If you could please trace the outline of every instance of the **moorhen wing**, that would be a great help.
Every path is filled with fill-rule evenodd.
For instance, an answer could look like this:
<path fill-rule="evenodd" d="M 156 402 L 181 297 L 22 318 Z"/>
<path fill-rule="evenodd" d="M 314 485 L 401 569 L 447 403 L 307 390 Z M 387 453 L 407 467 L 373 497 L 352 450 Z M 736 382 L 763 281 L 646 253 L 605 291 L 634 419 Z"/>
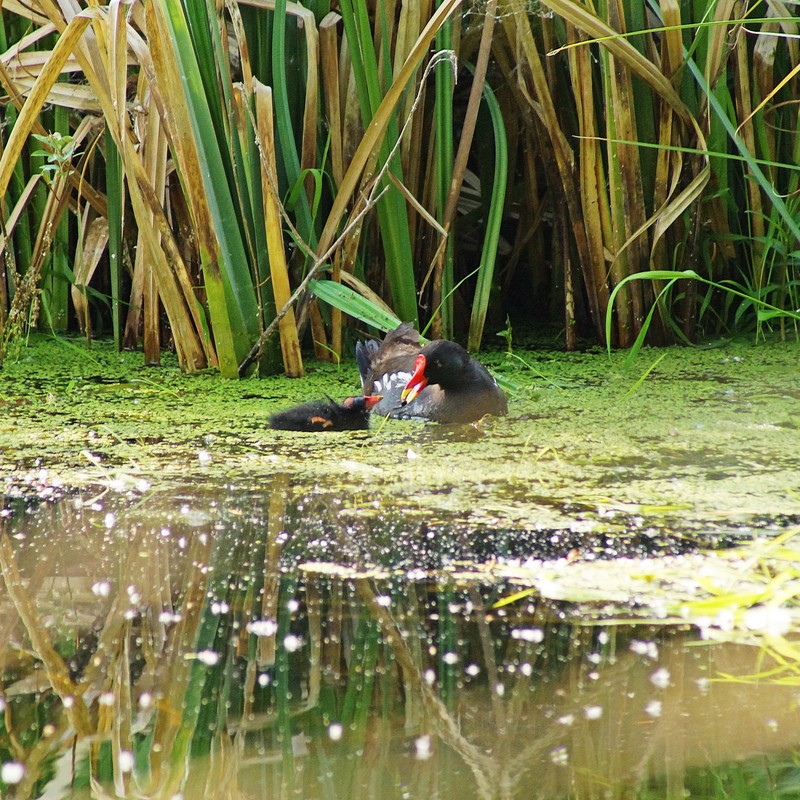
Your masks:
<path fill-rule="evenodd" d="M 271 415 L 269 423 L 273 429 L 306 432 L 360 430 L 369 429 L 369 412 L 382 398 L 377 395 L 366 397 L 348 397 L 341 404 L 329 398 L 300 405 Z"/>
<path fill-rule="evenodd" d="M 372 413 L 403 419 L 416 419 L 449 423 L 473 422 L 487 414 L 506 415 L 507 402 L 503 391 L 485 367 L 470 356 L 460 345 L 448 340 L 435 340 L 421 347 L 419 335 L 408 322 L 388 333 L 383 342 L 359 342 L 355 349 L 364 395 L 380 394 L 383 398 L 372 406 Z"/>

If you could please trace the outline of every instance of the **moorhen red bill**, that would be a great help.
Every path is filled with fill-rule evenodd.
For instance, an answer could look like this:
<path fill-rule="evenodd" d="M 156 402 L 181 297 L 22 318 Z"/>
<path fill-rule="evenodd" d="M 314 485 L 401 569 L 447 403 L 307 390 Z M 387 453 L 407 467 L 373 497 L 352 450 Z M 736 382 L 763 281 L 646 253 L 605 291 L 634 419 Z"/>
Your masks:
<path fill-rule="evenodd" d="M 422 346 L 419 335 L 410 323 L 405 323 L 388 333 L 382 342 L 373 341 L 359 342 L 355 348 L 364 396 L 380 394 L 382 399 L 371 407 L 373 413 L 400 419 L 414 419 L 447 423 L 463 423 L 475 421 L 488 414 L 500 416 L 507 414 L 507 403 L 504 393 L 487 369 L 458 344 L 447 340 L 436 340 Z"/>
<path fill-rule="evenodd" d="M 307 403 L 271 415 L 269 422 L 272 429 L 307 432 L 358 430 L 369 429 L 369 412 L 382 398 L 378 395 L 366 397 L 349 397 L 339 404 L 331 398 Z"/>

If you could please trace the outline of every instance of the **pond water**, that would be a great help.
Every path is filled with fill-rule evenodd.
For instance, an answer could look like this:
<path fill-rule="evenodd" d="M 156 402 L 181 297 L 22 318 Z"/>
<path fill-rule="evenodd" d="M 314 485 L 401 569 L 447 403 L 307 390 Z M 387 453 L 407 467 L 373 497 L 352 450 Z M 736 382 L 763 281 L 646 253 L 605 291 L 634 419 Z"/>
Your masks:
<path fill-rule="evenodd" d="M 518 383 L 507 418 L 476 426 L 374 425 L 370 431 L 310 436 L 265 430 L 267 413 L 320 392 L 273 378 L 225 385 L 213 376 L 181 377 L 174 368 L 155 373 L 130 364 L 137 356 L 70 344 L 66 357 L 42 370 L 43 344 L 37 341 L 0 374 L 0 473 L 5 484 L 0 523 L 0 791 L 3 797 L 304 798 L 754 798 L 800 796 L 800 526 L 800 450 L 796 406 L 800 391 L 794 346 L 733 346 L 717 351 L 668 351 L 646 378 L 602 354 L 525 354 L 525 360 L 494 355 L 494 370 Z M 319 366 L 318 377 L 335 397 L 352 392 L 353 370 Z"/>
<path fill-rule="evenodd" d="M 6 790 L 19 797 L 255 797 L 350 798 L 793 797 L 800 777 L 795 758 L 800 736 L 797 646 L 786 637 L 793 618 L 769 613 L 770 601 L 745 626 L 746 638 L 723 619 L 726 603 L 679 616 L 691 576 L 702 583 L 693 554 L 626 559 L 653 588 L 648 601 L 626 586 L 620 560 L 587 560 L 601 575 L 578 579 L 571 591 L 597 593 L 593 602 L 574 603 L 543 597 L 571 590 L 552 576 L 579 566 L 569 541 L 558 543 L 552 535 L 506 534 L 486 545 L 459 524 L 407 525 L 389 520 L 379 527 L 322 493 L 304 494 L 280 473 L 258 491 L 214 482 L 140 497 L 135 489 L 72 496 L 36 506 L 21 500 L 8 506 L 0 535 L 0 560 L 7 591 L 0 601 L 4 717 L 0 742 Z M 661 564 L 658 579 L 643 564 L 671 563 L 674 587 L 658 591 L 671 567 Z M 789 534 L 784 534 L 783 552 L 771 556 L 796 564 Z M 732 576 L 721 567 L 705 576 L 719 588 Z M 542 548 L 546 555 L 522 561 L 518 552 Z M 730 566 L 733 576 L 747 553 L 740 547 Z M 754 594 L 740 574 L 732 588 Z M 507 552 L 489 564 L 486 547 Z M 660 542 L 657 552 L 688 550 Z"/>

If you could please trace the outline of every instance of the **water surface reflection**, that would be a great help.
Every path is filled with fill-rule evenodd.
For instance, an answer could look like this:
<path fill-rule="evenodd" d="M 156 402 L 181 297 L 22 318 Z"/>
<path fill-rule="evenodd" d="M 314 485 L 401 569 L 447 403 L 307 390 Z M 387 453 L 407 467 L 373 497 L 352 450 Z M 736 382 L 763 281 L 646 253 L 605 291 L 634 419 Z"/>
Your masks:
<path fill-rule="evenodd" d="M 791 660 L 748 645 L 701 642 L 689 628 L 614 619 L 588 624 L 580 609 L 525 596 L 503 606 L 497 602 L 520 587 L 472 581 L 460 566 L 481 555 L 482 542 L 444 521 L 376 521 L 373 513 L 343 514 L 334 499 L 311 491 L 298 501 L 287 476 L 278 476 L 258 494 L 215 485 L 165 497 L 110 494 L 33 508 L 15 507 L 0 531 L 0 565 L 6 590 L 0 600 L 3 717 L 0 724 L 3 797 L 100 797 L 509 798 L 719 796 L 718 790 L 746 786 L 736 797 L 762 797 L 796 784 L 798 773 L 792 758 L 800 738 L 796 680 L 770 681 L 772 669 Z M 501 535 L 496 542 L 513 551 L 526 545 Z M 569 550 L 575 543 L 547 538 L 548 547 Z"/>

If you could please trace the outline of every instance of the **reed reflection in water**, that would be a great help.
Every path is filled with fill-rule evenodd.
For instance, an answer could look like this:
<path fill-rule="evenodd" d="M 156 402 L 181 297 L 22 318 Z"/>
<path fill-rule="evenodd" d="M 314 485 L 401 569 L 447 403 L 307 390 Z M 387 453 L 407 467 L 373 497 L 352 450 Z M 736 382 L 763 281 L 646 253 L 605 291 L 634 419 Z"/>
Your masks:
<path fill-rule="evenodd" d="M 375 529 L 364 532 L 328 498 L 298 498 L 287 475 L 274 478 L 268 493 L 240 493 L 209 486 L 207 493 L 144 499 L 108 496 L 18 511 L 1 524 L 0 561 L 5 590 L 0 599 L 2 702 L 0 753 L 4 797 L 434 798 L 678 797 L 720 784 L 738 765 L 759 795 L 798 777 L 790 756 L 800 739 L 796 686 L 744 679 L 767 675 L 774 662 L 757 647 L 699 643 L 688 630 L 640 625 L 581 625 L 573 610 L 530 599 L 498 609 L 494 604 L 510 587 L 477 584 L 460 575 L 450 552 L 433 571 L 398 569 L 388 548 L 385 564 L 372 563 Z M 425 559 L 430 567 L 436 560 L 436 545 L 425 536 Z"/>

